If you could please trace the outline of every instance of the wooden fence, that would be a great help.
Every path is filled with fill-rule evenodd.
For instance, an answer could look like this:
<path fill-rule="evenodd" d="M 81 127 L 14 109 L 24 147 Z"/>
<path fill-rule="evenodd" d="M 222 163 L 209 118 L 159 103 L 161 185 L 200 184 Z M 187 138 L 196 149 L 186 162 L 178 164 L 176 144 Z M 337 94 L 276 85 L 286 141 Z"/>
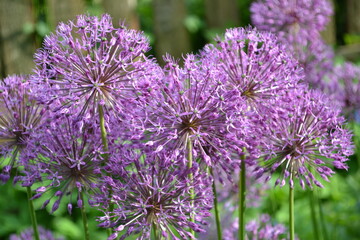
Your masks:
<path fill-rule="evenodd" d="M 47 26 L 52 32 L 60 21 L 74 20 L 76 15 L 86 13 L 89 9 L 89 2 L 96 3 L 100 12 L 108 12 L 113 18 L 114 25 L 121 19 L 126 19 L 128 25 L 133 28 L 140 28 L 140 18 L 137 9 L 138 2 L 145 0 L 0 0 L 0 77 L 3 78 L 10 74 L 30 74 L 34 66 L 33 55 L 42 44 L 39 35 Z M 197 49 L 193 45 L 194 40 L 185 23 L 186 18 L 192 10 L 188 3 L 195 0 L 152 0 L 150 7 L 153 14 L 152 18 L 155 54 L 161 61 L 161 56 L 167 52 L 176 57 Z M 239 16 L 241 7 L 247 10 L 252 0 L 198 0 L 195 2 L 201 2 L 204 14 L 202 20 L 207 29 L 219 29 L 231 26 L 243 26 L 249 23 L 242 22 L 243 16 Z M 360 33 L 360 21 L 358 17 L 360 8 L 360 0 L 345 0 L 346 4 L 352 9 L 346 17 L 348 22 L 344 27 L 348 28 L 350 33 Z M 335 23 L 334 18 L 324 34 L 329 43 L 334 44 L 335 38 Z M 38 9 L 38 2 L 45 4 L 44 9 Z M 43 18 L 39 24 L 39 16 Z M 337 3 L 345 1 L 336 0 Z"/>

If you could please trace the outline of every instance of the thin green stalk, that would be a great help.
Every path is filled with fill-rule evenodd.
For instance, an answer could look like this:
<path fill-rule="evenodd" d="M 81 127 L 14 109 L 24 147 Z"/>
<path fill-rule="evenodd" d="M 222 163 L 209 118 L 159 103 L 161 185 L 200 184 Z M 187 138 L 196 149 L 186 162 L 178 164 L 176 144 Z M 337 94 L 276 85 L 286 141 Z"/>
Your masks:
<path fill-rule="evenodd" d="M 187 165 L 190 170 L 193 166 L 193 156 L 192 152 L 193 148 L 191 139 L 188 136 L 187 146 L 187 150 L 188 152 L 187 157 L 188 163 Z M 191 186 L 190 191 L 190 198 L 193 200 L 195 198 L 195 194 L 193 186 L 193 174 L 191 173 L 189 173 L 190 185 Z M 192 214 L 191 213 L 190 220 L 191 222 L 195 223 L 195 216 Z M 195 237 L 195 233 L 193 229 L 190 229 L 190 233 Z M 192 200 L 191 206 L 193 206 L 193 202 Z"/>
<path fill-rule="evenodd" d="M 159 239 L 158 236 L 158 230 L 156 226 L 156 224 L 152 223 L 151 236 L 152 234 L 153 239 L 158 240 Z"/>
<path fill-rule="evenodd" d="M 320 235 L 318 223 L 316 213 L 316 206 L 315 208 L 316 197 L 314 193 L 314 190 L 310 190 L 309 193 L 310 206 L 312 222 L 313 226 L 314 235 L 315 239 L 322 240 L 322 237 Z"/>
<path fill-rule="evenodd" d="M 103 155 L 105 162 L 107 162 L 109 156 L 108 155 L 108 147 L 107 134 L 105 126 L 105 121 L 103 107 L 101 104 L 98 104 L 99 118 L 100 122 L 101 138 L 102 138 L 103 150 L 105 153 Z"/>
<path fill-rule="evenodd" d="M 241 162 L 241 168 L 239 174 L 239 181 L 238 185 L 239 189 L 239 240 L 244 240 L 245 238 L 245 212 L 246 206 L 245 202 L 246 192 L 246 172 L 245 161 L 245 157 L 242 157 Z"/>
<path fill-rule="evenodd" d="M 325 223 L 323 211 L 322 205 L 319 198 L 317 198 L 317 203 L 319 207 L 320 223 L 322 230 L 323 237 L 325 240 L 329 239 L 328 233 L 327 230 Z"/>
<path fill-rule="evenodd" d="M 32 194 L 31 187 L 27 187 L 28 204 L 29 206 L 30 213 L 33 229 L 34 235 L 34 239 L 36 240 L 40 240 L 38 228 L 36 215 L 34 207 L 32 198 Z"/>
<path fill-rule="evenodd" d="M 214 203 L 215 217 L 217 230 L 217 234 L 218 240 L 222 240 L 222 231 L 220 221 L 220 216 L 218 206 L 217 192 L 216 187 L 215 180 L 214 180 L 212 186 L 212 188 L 214 196 Z M 211 167 L 210 169 L 210 172 L 213 177 L 214 178 L 213 172 Z"/>
<path fill-rule="evenodd" d="M 90 237 L 88 225 L 87 217 L 85 209 L 85 204 L 83 196 L 83 193 L 82 192 L 78 193 L 80 194 L 80 198 L 82 202 L 81 209 L 80 207 L 81 211 L 82 217 L 84 229 L 85 240 L 90 240 Z"/>
<path fill-rule="evenodd" d="M 99 118 L 100 124 L 101 136 L 103 148 L 104 155 L 103 153 L 102 156 L 104 159 L 104 164 L 107 162 L 109 157 L 108 150 L 107 132 L 105 126 L 105 121 L 103 107 L 101 104 L 98 104 Z M 114 207 L 113 204 L 110 204 L 109 207 L 109 212 L 112 212 Z M 112 233 L 112 230 L 109 228 L 107 228 L 107 233 L 109 237 Z M 110 192 L 109 194 L 110 196 L 112 195 L 112 191 L 110 188 Z"/>
<path fill-rule="evenodd" d="M 294 240 L 295 231 L 294 216 L 294 190 L 290 185 L 289 188 L 289 220 L 290 230 L 289 228 L 290 236 L 290 240 Z"/>

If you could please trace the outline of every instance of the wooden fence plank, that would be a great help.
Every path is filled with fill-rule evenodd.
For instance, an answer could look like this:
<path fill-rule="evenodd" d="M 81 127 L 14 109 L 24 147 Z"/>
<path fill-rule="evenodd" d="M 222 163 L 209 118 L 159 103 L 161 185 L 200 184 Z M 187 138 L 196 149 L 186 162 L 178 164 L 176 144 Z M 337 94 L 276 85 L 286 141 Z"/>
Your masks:
<path fill-rule="evenodd" d="M 67 22 L 70 20 L 75 20 L 76 16 L 77 15 L 86 13 L 85 12 L 85 2 L 82 0 L 48 0 L 47 2 L 48 6 L 48 10 L 47 13 L 49 24 L 52 30 L 54 30 L 56 26 L 57 26 L 59 22 Z"/>
<path fill-rule="evenodd" d="M 33 59 L 33 55 L 36 49 L 34 35 L 24 33 L 24 25 L 27 23 L 34 24 L 34 18 L 32 6 L 32 1 L 26 0 L 14 0 L 10 1 L 4 0 L 0 0 L 0 31 L 1 59 L 0 71 L 4 77 L 10 74 L 27 74 L 31 73 L 34 66 Z"/>
<path fill-rule="evenodd" d="M 137 0 L 102 0 L 102 5 L 104 9 L 105 12 L 110 14 L 112 17 L 114 26 L 119 26 L 119 22 L 121 22 L 125 20 L 125 22 L 127 26 L 133 29 L 139 29 L 139 18 L 136 12 L 137 2 Z"/>
<path fill-rule="evenodd" d="M 239 26 L 240 21 L 239 13 L 240 11 L 237 5 L 237 1 L 235 0 L 205 0 L 206 22 L 209 28 L 218 28 L 222 29 L 222 28 Z"/>
<path fill-rule="evenodd" d="M 190 51 L 190 47 L 189 36 L 184 24 L 184 20 L 186 16 L 186 11 L 185 2 L 182 0 L 153 0 L 154 12 L 154 21 L 155 43 L 155 49 L 156 55 L 160 63 L 162 62 L 162 57 L 165 53 L 169 53 L 176 58 L 180 58 L 184 54 Z"/>

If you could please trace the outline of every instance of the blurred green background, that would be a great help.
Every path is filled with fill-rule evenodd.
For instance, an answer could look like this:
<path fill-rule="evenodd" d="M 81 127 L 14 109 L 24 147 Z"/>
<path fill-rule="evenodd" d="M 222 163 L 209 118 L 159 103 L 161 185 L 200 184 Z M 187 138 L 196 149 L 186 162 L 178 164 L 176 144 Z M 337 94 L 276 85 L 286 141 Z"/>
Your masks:
<path fill-rule="evenodd" d="M 213 39 L 218 34 L 222 34 L 226 28 L 251 25 L 249 7 L 252 0 L 83 0 L 0 0 L 0 76 L 3 78 L 10 74 L 26 74 L 31 73 L 34 66 L 33 59 L 34 52 L 40 47 L 44 36 L 54 30 L 58 22 L 63 21 L 73 20 L 77 14 L 87 13 L 95 15 L 100 15 L 105 12 L 112 14 L 114 25 L 125 19 L 130 27 L 143 30 L 148 37 L 153 47 L 150 54 L 155 56 L 161 63 L 162 55 L 168 52 L 176 57 L 180 57 L 187 52 L 196 52 Z M 339 170 L 329 183 L 324 183 L 325 189 L 316 189 L 315 194 L 319 203 L 316 210 L 321 230 L 323 239 L 340 240 L 360 239 L 360 173 L 359 169 L 360 152 L 351 157 L 349 172 Z M 359 62 L 360 56 L 360 0 L 337 0 L 333 2 L 335 9 L 335 14 L 323 35 L 326 42 L 334 47 L 338 58 Z M 9 234 L 17 233 L 31 226 L 25 189 L 8 183 L 0 187 L 0 239 L 8 239 Z M 49 214 L 49 209 L 37 210 L 39 224 L 71 240 L 83 239 L 82 223 L 80 210 L 76 208 L 70 217 L 65 208 L 61 207 L 55 214 Z M 271 188 L 267 193 L 268 197 L 264 198 L 262 207 L 248 210 L 247 221 L 262 213 L 269 213 L 275 222 L 287 224 L 288 218 L 287 188 Z M 296 232 L 300 239 L 314 239 L 309 204 L 309 191 L 297 190 L 295 196 L 296 200 L 295 213 Z M 105 239 L 106 234 L 104 230 L 96 228 L 96 221 L 90 221 L 91 239 Z M 94 219 L 100 213 L 94 210 L 89 210 L 89 218 Z M 360 129 L 359 125 L 354 125 L 355 133 L 360 137 Z M 44 200 L 40 199 L 35 205 L 39 209 Z M 360 150 L 360 140 L 356 137 L 355 142 Z"/>

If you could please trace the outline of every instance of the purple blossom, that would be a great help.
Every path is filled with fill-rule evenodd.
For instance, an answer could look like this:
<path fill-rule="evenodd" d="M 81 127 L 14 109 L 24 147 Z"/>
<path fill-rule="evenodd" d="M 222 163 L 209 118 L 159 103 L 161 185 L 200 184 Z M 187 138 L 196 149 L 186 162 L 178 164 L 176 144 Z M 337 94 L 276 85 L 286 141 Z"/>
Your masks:
<path fill-rule="evenodd" d="M 114 239 L 121 235 L 120 239 L 124 239 L 133 234 L 140 234 L 138 239 L 145 239 L 150 238 L 150 234 L 155 231 L 166 239 L 195 239 L 194 236 L 187 230 L 192 229 L 196 232 L 203 231 L 201 226 L 204 218 L 209 216 L 209 211 L 212 206 L 211 180 L 204 174 L 199 172 L 198 167 L 180 169 L 175 164 L 168 162 L 168 158 L 161 153 L 144 156 L 139 152 L 133 155 L 132 164 L 125 166 L 119 171 L 124 162 L 129 162 L 129 159 L 125 159 L 119 153 L 117 161 L 113 158 L 109 164 L 110 168 L 109 176 L 104 178 L 103 196 L 98 198 L 104 212 L 104 216 L 99 218 L 102 227 L 112 227 L 115 232 L 109 239 Z M 114 204 L 114 210 L 109 212 L 108 207 L 109 203 Z M 195 222 L 190 221 L 190 215 L 195 216 Z M 193 199 L 190 194 L 192 188 L 195 193 Z M 192 180 L 188 179 L 190 173 L 194 174 Z M 109 199 L 109 191 L 111 191 L 111 199 Z M 111 172 L 112 168 L 116 170 Z"/>
<path fill-rule="evenodd" d="M 263 146 L 263 161 L 259 162 L 264 168 L 272 173 L 277 169 L 282 169 L 281 176 L 275 183 L 281 186 L 285 185 L 285 179 L 289 178 L 290 187 L 293 187 L 295 178 L 299 179 L 300 185 L 304 188 L 306 183 L 310 188 L 314 184 L 322 188 L 322 184 L 315 178 L 315 172 L 326 181 L 335 173 L 330 167 L 331 164 L 336 168 L 343 169 L 347 169 L 346 161 L 353 151 L 353 146 L 351 140 L 352 135 L 348 130 L 343 128 L 345 122 L 344 118 L 339 115 L 339 110 L 330 104 L 328 98 L 317 91 L 312 90 L 308 91 L 297 91 L 289 92 L 288 103 L 283 106 L 283 113 L 272 116 L 268 124 L 267 146 Z"/>
<path fill-rule="evenodd" d="M 168 152 L 169 156 L 181 160 L 183 165 L 187 162 L 186 155 L 190 150 L 195 159 L 199 159 L 203 165 L 213 167 L 218 170 L 222 169 L 229 174 L 239 164 L 239 154 L 243 154 L 242 147 L 248 147 L 249 143 L 245 140 L 245 136 L 251 136 L 251 121 L 247 114 L 247 106 L 245 102 L 233 98 L 233 92 L 224 89 L 224 84 L 217 77 L 211 66 L 201 62 L 193 55 L 187 55 L 184 60 L 184 68 L 179 67 L 177 63 L 168 56 L 166 59 L 165 78 L 157 82 L 157 91 L 152 92 L 148 102 L 143 108 L 142 118 L 136 123 L 135 128 L 140 126 L 146 134 L 146 144 L 154 147 L 156 152 Z"/>
<path fill-rule="evenodd" d="M 293 43 L 296 42 L 302 45 L 306 45 L 307 42 L 319 37 L 319 32 L 323 30 L 329 21 L 329 16 L 331 16 L 333 12 L 331 4 L 326 0 L 258 0 L 251 5 L 250 10 L 253 24 L 261 30 L 268 31 L 279 34 L 279 39 L 287 39 L 287 42 Z"/>
<path fill-rule="evenodd" d="M 343 64 L 336 66 L 333 71 L 329 75 L 329 87 L 326 88 L 327 93 L 332 94 L 332 98 L 343 108 L 343 113 L 351 119 L 355 118 L 355 114 L 360 110 L 360 67 L 351 63 L 347 62 Z"/>
<path fill-rule="evenodd" d="M 29 76 L 12 75 L 0 81 L 0 107 L 1 111 L 0 122 L 0 154 L 4 157 L 10 157 L 9 163 L 3 168 L 3 172 L 0 176 L 0 181 L 5 182 L 10 178 L 10 171 L 15 166 L 18 159 L 22 155 L 21 152 L 27 151 L 27 147 L 33 134 L 42 123 L 46 115 L 46 108 L 42 105 L 38 104 L 35 100 L 36 96 L 31 85 L 28 80 Z"/>
<path fill-rule="evenodd" d="M 33 228 L 29 228 L 25 230 L 18 235 L 14 234 L 11 235 L 9 240 L 30 240 L 35 239 L 33 235 Z M 40 226 L 38 228 L 40 240 L 64 240 L 64 238 L 60 237 L 55 237 L 52 232 Z"/>
<path fill-rule="evenodd" d="M 224 40 L 218 39 L 217 45 L 207 45 L 202 53 L 203 61 L 211 63 L 218 67 L 219 74 L 227 89 L 230 89 L 237 93 L 238 97 L 244 99 L 252 109 L 266 115 L 271 111 L 273 105 L 277 105 L 281 95 L 285 94 L 288 90 L 293 88 L 298 85 L 303 76 L 303 70 L 299 67 L 297 62 L 289 55 L 284 47 L 278 43 L 277 39 L 274 34 L 263 32 L 259 32 L 255 29 L 249 28 L 245 29 L 241 28 L 227 29 Z"/>
<path fill-rule="evenodd" d="M 55 105 L 54 110 L 65 107 L 73 106 L 75 111 L 82 116 L 91 110 L 92 114 L 96 113 L 98 104 L 103 105 L 108 111 L 114 110 L 116 116 L 123 112 L 129 102 L 133 102 L 137 98 L 136 91 L 150 88 L 147 75 L 157 71 L 158 66 L 143 54 L 150 49 L 148 39 L 140 32 L 128 29 L 123 25 L 118 28 L 113 28 L 110 15 L 104 14 L 101 18 L 79 14 L 76 21 L 59 24 L 55 33 L 46 37 L 42 48 L 35 55 L 35 61 L 37 65 L 36 74 L 34 81 L 43 86 L 42 101 L 49 102 L 60 101 L 61 108 Z"/>
<path fill-rule="evenodd" d="M 272 224 L 271 221 L 270 216 L 266 214 L 262 214 L 260 217 L 260 221 L 253 220 L 246 224 L 247 238 L 247 239 L 252 240 L 276 240 L 283 239 L 281 240 L 290 239 L 286 237 L 286 228 L 281 224 Z"/>
<path fill-rule="evenodd" d="M 96 133 L 95 129 L 91 123 L 74 121 L 72 117 L 68 116 L 63 116 L 58 118 L 54 118 L 48 125 L 43 127 L 32 144 L 33 154 L 32 160 L 27 164 L 25 169 L 26 177 L 36 170 L 41 178 L 41 185 L 36 189 L 36 193 L 33 197 L 34 199 L 39 198 L 44 195 L 49 198 L 44 203 L 42 207 L 46 207 L 53 198 L 57 200 L 53 201 L 52 212 L 57 210 L 65 196 L 69 197 L 67 208 L 71 215 L 72 207 L 73 194 L 77 193 L 76 201 L 78 207 L 82 207 L 83 203 L 80 194 L 85 193 L 85 194 L 97 192 L 97 184 L 101 174 L 100 168 L 103 163 L 101 152 L 102 147 L 100 137 Z M 20 179 L 26 186 L 26 179 Z M 46 193 L 50 192 L 50 198 Z"/>

